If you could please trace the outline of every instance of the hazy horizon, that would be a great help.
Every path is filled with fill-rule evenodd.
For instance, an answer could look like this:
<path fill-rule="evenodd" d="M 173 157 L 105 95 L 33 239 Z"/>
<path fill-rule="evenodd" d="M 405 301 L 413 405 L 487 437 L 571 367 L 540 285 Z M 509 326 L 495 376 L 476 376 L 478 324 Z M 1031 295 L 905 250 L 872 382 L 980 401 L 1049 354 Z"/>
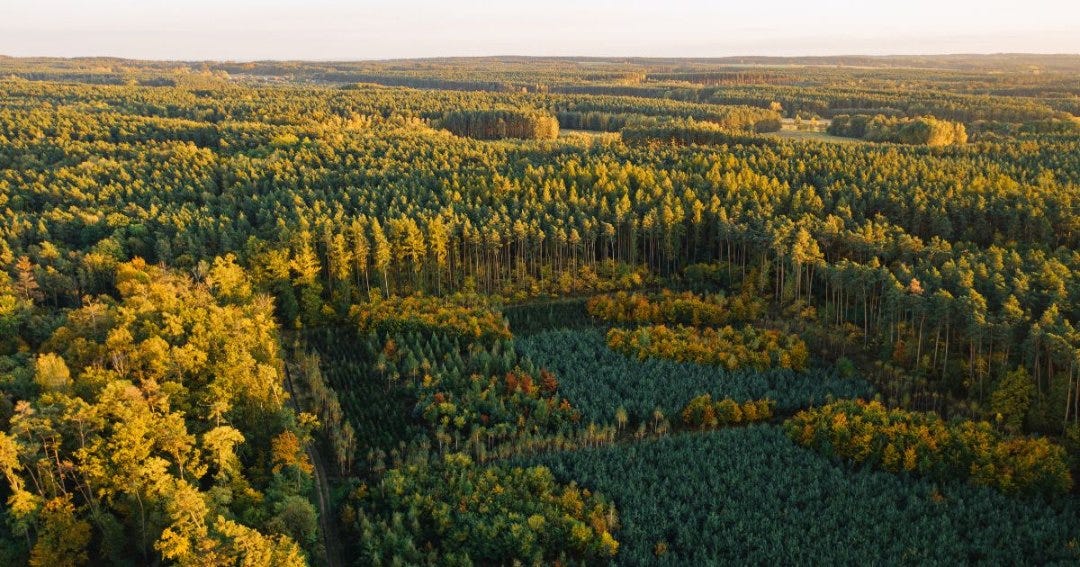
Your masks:
<path fill-rule="evenodd" d="M 344 2 L 340 0 L 285 0 L 214 2 L 206 0 L 172 3 L 159 1 L 105 0 L 89 5 L 71 0 L 43 0 L 30 5 L 0 6 L 0 54 L 15 56 L 89 57 L 100 56 L 163 60 L 315 60 L 332 61 L 444 57 L 509 56 L 678 57 L 981 54 L 999 53 L 1080 54 L 1080 6 L 1064 0 L 1031 0 L 1018 10 L 1015 3 L 1002 1 L 937 3 L 927 0 L 870 4 L 839 0 L 810 3 L 780 0 L 765 7 L 753 3 L 719 6 L 699 0 L 675 0 L 665 3 L 601 0 L 578 2 L 563 0 L 528 4 L 505 2 L 491 7 L 477 0 L 450 3 L 427 0 Z"/>

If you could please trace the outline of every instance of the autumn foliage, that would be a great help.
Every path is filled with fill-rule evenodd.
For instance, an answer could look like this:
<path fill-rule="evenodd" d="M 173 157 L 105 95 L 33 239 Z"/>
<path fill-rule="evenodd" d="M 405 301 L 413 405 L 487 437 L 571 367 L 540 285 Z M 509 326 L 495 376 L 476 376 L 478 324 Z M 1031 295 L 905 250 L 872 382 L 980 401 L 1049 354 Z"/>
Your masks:
<path fill-rule="evenodd" d="M 769 399 L 750 400 L 740 403 L 730 398 L 713 401 L 711 394 L 703 394 L 692 399 L 681 412 L 682 421 L 686 426 L 698 429 L 705 429 L 726 426 L 766 421 L 772 418 L 775 403 Z"/>
<path fill-rule="evenodd" d="M 619 324 L 676 324 L 696 326 L 705 325 L 714 326 L 723 325 L 736 320 L 749 320 L 758 317 L 765 308 L 762 300 L 741 295 L 730 297 L 721 293 L 700 295 L 689 292 L 678 293 L 666 289 L 657 294 L 650 294 L 635 292 L 619 292 L 591 297 L 585 306 L 592 317 Z"/>
<path fill-rule="evenodd" d="M 838 115 L 833 118 L 828 130 L 831 135 L 859 138 L 875 142 L 888 142 L 934 146 L 961 145 L 967 142 L 968 137 L 964 124 L 935 118 L 931 116 L 908 118 L 887 117 L 883 115 L 871 116 L 862 114 L 853 116 L 845 115 Z"/>
<path fill-rule="evenodd" d="M 717 329 L 680 326 L 653 325 L 630 330 L 614 328 L 609 331 L 607 340 L 609 347 L 624 354 L 642 359 L 652 357 L 722 366 L 730 370 L 747 367 L 761 370 L 778 367 L 799 370 L 807 367 L 809 355 L 806 345 L 798 336 L 774 330 L 762 330 L 749 326 L 738 329 L 728 326 Z"/>
<path fill-rule="evenodd" d="M 449 298 L 418 295 L 399 297 L 391 297 L 353 306 L 351 313 L 358 323 L 360 332 L 375 330 L 387 332 L 434 331 L 457 337 L 485 340 L 509 339 L 511 335 L 507 324 L 503 317 L 482 299 L 460 295 Z"/>
<path fill-rule="evenodd" d="M 35 382 L 44 392 L 32 400 L 19 400 L 0 439 L 0 468 L 7 482 L 8 519 L 29 546 L 31 565 L 167 563 L 184 566 L 234 564 L 299 566 L 307 563 L 300 541 L 276 527 L 288 523 L 281 511 L 290 499 L 314 513 L 306 499 L 298 496 L 309 481 L 313 469 L 304 451 L 304 436 L 285 397 L 278 338 L 269 298 L 252 294 L 245 274 L 229 256 L 216 259 L 202 283 L 138 259 L 117 265 L 114 276 L 119 297 L 86 298 L 82 307 L 68 312 L 34 365 Z"/>
<path fill-rule="evenodd" d="M 942 420 L 937 414 L 888 409 L 878 402 L 843 400 L 818 408 L 800 412 L 784 424 L 788 435 L 799 444 L 858 463 L 865 463 L 894 472 L 905 471 L 938 480 L 961 478 L 976 484 L 991 486 L 1008 494 L 1029 494 L 1058 495 L 1066 492 L 1073 486 L 1065 450 L 1044 438 L 1010 437 L 1002 434 L 985 422 L 964 421 L 952 423 Z"/>

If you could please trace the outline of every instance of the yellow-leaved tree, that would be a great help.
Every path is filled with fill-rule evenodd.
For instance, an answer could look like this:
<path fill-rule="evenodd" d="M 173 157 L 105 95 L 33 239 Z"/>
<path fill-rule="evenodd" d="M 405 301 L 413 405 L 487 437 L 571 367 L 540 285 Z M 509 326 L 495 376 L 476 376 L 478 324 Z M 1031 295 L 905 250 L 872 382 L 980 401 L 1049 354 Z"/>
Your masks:
<path fill-rule="evenodd" d="M 216 259 L 203 282 L 136 260 L 116 266 L 117 297 L 100 297 L 69 313 L 33 362 L 33 375 L 41 395 L 16 403 L 7 433 L 0 434 L 0 468 L 11 490 L 7 509 L 15 533 L 27 540 L 32 565 L 173 562 L 180 565 L 304 565 L 304 551 L 287 533 L 289 523 L 274 516 L 310 483 L 311 468 L 304 455 L 305 426 L 284 403 L 282 366 L 270 299 L 254 293 L 244 270 L 228 257 Z M 283 454 L 292 459 L 288 473 L 267 475 Z M 252 525 L 244 525 L 245 518 L 267 518 Z M 237 448 L 250 447 L 242 460 Z"/>

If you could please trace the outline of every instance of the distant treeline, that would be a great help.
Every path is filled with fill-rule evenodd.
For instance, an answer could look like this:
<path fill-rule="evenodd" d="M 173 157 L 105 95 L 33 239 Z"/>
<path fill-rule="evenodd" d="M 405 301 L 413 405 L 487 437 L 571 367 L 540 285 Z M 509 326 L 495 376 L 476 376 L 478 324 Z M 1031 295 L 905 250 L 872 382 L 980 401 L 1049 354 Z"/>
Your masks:
<path fill-rule="evenodd" d="M 555 116 L 541 111 L 524 109 L 492 109 L 488 110 L 464 110 L 448 112 L 440 125 L 456 135 L 487 140 L 510 138 L 533 139 L 553 139 L 558 136 L 559 123 Z"/>
<path fill-rule="evenodd" d="M 698 94 L 701 89 L 696 87 L 676 87 L 661 85 L 622 85 L 586 84 L 563 84 L 550 87 L 550 92 L 554 94 L 568 94 L 633 97 L 667 99 L 697 102 L 701 98 Z"/>
<path fill-rule="evenodd" d="M 757 85 L 749 86 L 734 85 L 700 89 L 698 101 L 719 104 L 741 104 L 764 107 L 775 101 L 781 103 L 785 114 L 792 116 L 799 112 L 827 117 L 833 117 L 843 114 L 901 114 L 910 118 L 929 114 L 940 118 L 968 123 L 978 120 L 987 120 L 1020 123 L 1057 117 L 1068 118 L 1065 113 L 1055 110 L 1040 100 L 992 96 L 952 92 L 937 89 L 884 91 L 845 85 L 812 88 L 786 85 Z"/>
<path fill-rule="evenodd" d="M 648 74 L 648 80 L 658 82 L 686 82 L 708 86 L 731 85 L 747 85 L 771 83 L 779 82 L 787 78 L 788 73 L 780 73 L 769 71 L 700 71 L 698 72 L 657 72 Z"/>
<path fill-rule="evenodd" d="M 641 119 L 641 115 L 629 113 L 614 113 L 598 111 L 581 112 L 575 111 L 559 111 L 556 115 L 561 128 L 577 130 L 589 130 L 607 132 L 617 132 L 621 130 L 635 119 Z"/>
<path fill-rule="evenodd" d="M 712 145 L 732 143 L 743 143 L 742 138 L 746 138 L 745 131 L 734 131 L 712 122 L 689 119 L 679 119 L 666 121 L 636 122 L 622 129 L 621 133 L 624 143 L 631 145 L 657 143 L 683 146 L 694 145 Z M 779 119 L 774 129 L 761 131 L 774 131 L 779 129 Z"/>
<path fill-rule="evenodd" d="M 375 84 L 386 86 L 406 87 L 411 88 L 463 91 L 510 92 L 520 90 L 522 88 L 509 83 L 496 81 L 481 81 L 452 79 L 440 77 L 431 77 L 343 72 L 325 72 L 313 76 L 314 80 L 333 83 L 360 84 Z"/>
<path fill-rule="evenodd" d="M 827 131 L 832 135 L 862 139 L 874 142 L 888 142 L 918 145 L 939 146 L 966 144 L 968 138 L 965 126 L 961 123 L 938 119 L 931 116 L 912 118 L 888 117 L 880 114 L 873 116 L 860 114 L 858 115 L 839 115 L 834 117 Z"/>
<path fill-rule="evenodd" d="M 792 116 L 799 114 L 832 117 L 842 114 L 899 115 L 914 117 L 928 114 L 947 119 L 965 122 L 980 120 L 1019 123 L 1057 118 L 1069 118 L 1067 111 L 1075 106 L 1070 99 L 1052 99 L 1058 110 L 1039 99 L 1000 97 L 934 90 L 885 92 L 848 85 L 820 87 L 807 87 L 779 84 L 760 84 L 748 85 L 732 83 L 714 86 L 649 84 L 631 85 L 568 84 L 553 86 L 550 92 L 565 94 L 632 97 L 672 100 L 698 104 L 739 105 L 768 108 L 779 102 L 785 115 Z"/>
<path fill-rule="evenodd" d="M 678 119 L 691 119 L 715 124 L 723 128 L 732 130 L 765 132 L 779 130 L 781 126 L 781 116 L 777 111 L 747 106 L 724 106 L 684 103 L 675 101 L 652 99 L 637 99 L 626 97 L 574 97 L 557 101 L 554 106 L 561 126 L 565 128 L 610 131 L 619 131 L 633 121 L 634 117 L 668 117 Z"/>

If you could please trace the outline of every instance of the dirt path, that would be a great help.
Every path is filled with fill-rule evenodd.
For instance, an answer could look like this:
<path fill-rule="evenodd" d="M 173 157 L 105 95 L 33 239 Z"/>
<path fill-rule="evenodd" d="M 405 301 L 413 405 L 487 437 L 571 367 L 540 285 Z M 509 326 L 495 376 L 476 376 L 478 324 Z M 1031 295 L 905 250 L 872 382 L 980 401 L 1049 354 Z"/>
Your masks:
<path fill-rule="evenodd" d="M 320 533 L 325 552 L 326 563 L 328 567 L 339 567 L 343 565 L 341 558 L 340 539 L 337 532 L 337 525 L 335 521 L 330 495 L 330 489 L 325 464 L 318 450 L 313 446 L 309 446 L 307 453 L 314 467 L 314 478 L 316 482 L 319 512 Z"/>
<path fill-rule="evenodd" d="M 315 481 L 319 512 L 319 524 L 320 536 L 325 554 L 326 567 L 339 567 L 343 566 L 339 537 L 331 498 L 326 465 L 321 455 L 313 443 L 308 445 L 306 452 L 313 466 L 313 477 Z M 286 382 L 290 395 L 290 402 L 296 412 L 301 411 L 293 384 L 291 373 L 286 362 L 285 367 Z"/>

